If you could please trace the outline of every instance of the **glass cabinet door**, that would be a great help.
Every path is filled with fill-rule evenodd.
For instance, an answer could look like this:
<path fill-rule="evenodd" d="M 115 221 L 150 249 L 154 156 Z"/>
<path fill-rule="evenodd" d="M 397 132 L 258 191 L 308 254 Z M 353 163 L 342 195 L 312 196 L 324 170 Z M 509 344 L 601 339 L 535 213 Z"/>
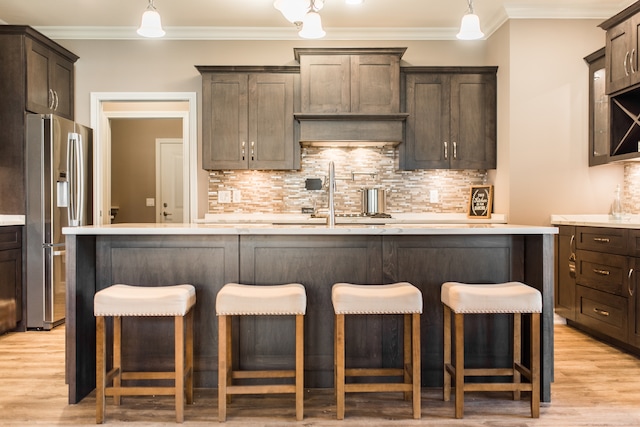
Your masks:
<path fill-rule="evenodd" d="M 605 89 L 606 78 L 605 63 L 605 49 L 603 48 L 586 57 L 585 60 L 589 65 L 589 166 L 593 166 L 601 164 L 607 163 L 609 159 L 609 148 L 610 144 L 609 129 L 609 98 L 606 94 Z"/>

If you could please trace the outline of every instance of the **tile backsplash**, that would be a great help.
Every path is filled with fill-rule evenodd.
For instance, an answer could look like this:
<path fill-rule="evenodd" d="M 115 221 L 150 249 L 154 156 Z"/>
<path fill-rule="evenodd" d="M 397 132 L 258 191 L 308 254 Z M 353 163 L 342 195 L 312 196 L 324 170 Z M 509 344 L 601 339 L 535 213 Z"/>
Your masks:
<path fill-rule="evenodd" d="M 428 170 L 406 171 L 398 170 L 397 150 L 391 147 L 377 148 L 332 148 L 302 147 L 301 170 L 291 171 L 213 171 L 209 172 L 208 213 L 300 213 L 303 207 L 327 208 L 327 188 L 320 190 L 305 190 L 305 181 L 309 178 L 320 178 L 323 183 L 327 180 L 329 162 L 334 160 L 336 180 L 335 204 L 337 213 L 357 213 L 361 211 L 361 188 L 386 188 L 386 211 L 392 213 L 415 213 L 422 212 L 465 213 L 470 185 L 482 184 L 486 179 L 486 170 Z M 240 202 L 218 203 L 218 192 L 239 190 L 241 198 Z M 437 190 L 438 202 L 430 202 L 431 190 Z"/>
<path fill-rule="evenodd" d="M 627 162 L 624 168 L 623 208 L 625 212 L 633 214 L 640 214 L 640 163 L 636 162 Z"/>

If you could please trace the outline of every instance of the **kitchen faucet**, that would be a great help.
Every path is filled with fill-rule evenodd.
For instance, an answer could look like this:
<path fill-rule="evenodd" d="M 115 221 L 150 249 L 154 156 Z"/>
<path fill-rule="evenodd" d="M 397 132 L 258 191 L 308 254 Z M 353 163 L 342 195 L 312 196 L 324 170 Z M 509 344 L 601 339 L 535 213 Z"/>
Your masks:
<path fill-rule="evenodd" d="M 335 182 L 335 172 L 334 163 L 332 160 L 329 164 L 329 197 L 328 206 L 329 210 L 327 219 L 327 223 L 328 227 L 333 228 L 335 227 L 335 208 L 334 204 Z"/>

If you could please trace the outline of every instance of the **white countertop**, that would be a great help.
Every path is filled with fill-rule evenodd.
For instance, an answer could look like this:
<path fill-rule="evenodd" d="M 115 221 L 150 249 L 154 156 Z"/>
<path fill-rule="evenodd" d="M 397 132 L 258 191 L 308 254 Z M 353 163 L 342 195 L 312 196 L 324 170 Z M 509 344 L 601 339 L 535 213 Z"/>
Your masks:
<path fill-rule="evenodd" d="M 479 223 L 465 224 L 392 224 L 378 225 L 356 224 L 344 224 L 331 228 L 323 224 L 273 224 L 269 223 L 221 224 L 168 224 L 139 223 L 135 224 L 118 224 L 98 226 L 72 227 L 63 228 L 63 233 L 69 235 L 493 235 L 516 234 L 557 234 L 557 227 L 547 227 L 507 224 L 483 224 Z"/>
<path fill-rule="evenodd" d="M 591 214 L 589 215 L 551 215 L 551 224 L 555 226 L 563 225 L 578 226 L 608 227 L 611 228 L 621 228 L 640 229 L 640 215 L 626 215 L 621 219 L 616 220 L 612 219 L 610 215 L 602 214 Z"/>
<path fill-rule="evenodd" d="M 23 215 L 6 215 L 0 214 L 0 226 L 24 225 L 25 225 L 25 216 Z"/>

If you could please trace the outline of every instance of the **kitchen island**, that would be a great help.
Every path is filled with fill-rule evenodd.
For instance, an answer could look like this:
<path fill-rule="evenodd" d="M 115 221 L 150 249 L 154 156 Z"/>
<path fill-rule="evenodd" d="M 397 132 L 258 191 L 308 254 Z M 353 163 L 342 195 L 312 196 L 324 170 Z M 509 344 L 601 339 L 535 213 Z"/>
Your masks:
<path fill-rule="evenodd" d="M 553 327 L 554 227 L 537 227 L 506 224 L 397 224 L 381 225 L 347 224 L 330 228 L 322 225 L 224 224 L 122 224 L 118 225 L 65 228 L 67 247 L 67 377 L 70 403 L 78 402 L 95 388 L 95 323 L 93 315 L 93 297 L 96 292 L 116 283 L 150 286 L 190 283 L 196 287 L 195 328 L 195 387 L 215 388 L 217 383 L 217 320 L 215 314 L 215 295 L 224 284 L 230 282 L 264 285 L 298 282 L 306 287 L 308 303 L 305 325 L 305 388 L 333 387 L 333 311 L 331 301 L 331 286 L 337 282 L 369 284 L 409 281 L 423 292 L 424 312 L 421 320 L 422 382 L 424 387 L 442 387 L 443 312 L 440 300 L 440 285 L 446 281 L 493 283 L 515 280 L 525 282 L 543 293 L 541 400 L 550 402 L 550 385 L 553 380 Z M 235 330 L 241 351 L 234 362 L 247 369 L 259 366 L 282 369 L 293 365 L 293 322 L 286 318 L 247 317 L 240 320 Z M 366 316 L 349 319 L 347 358 L 353 365 L 365 367 L 395 366 L 401 363 L 402 318 L 393 316 Z M 159 366 L 172 362 L 172 320 L 125 319 L 126 336 L 123 342 L 123 354 L 131 369 Z M 478 365 L 490 360 L 508 367 L 510 356 L 510 325 L 508 314 L 481 318 L 466 328 L 468 363 Z"/>

